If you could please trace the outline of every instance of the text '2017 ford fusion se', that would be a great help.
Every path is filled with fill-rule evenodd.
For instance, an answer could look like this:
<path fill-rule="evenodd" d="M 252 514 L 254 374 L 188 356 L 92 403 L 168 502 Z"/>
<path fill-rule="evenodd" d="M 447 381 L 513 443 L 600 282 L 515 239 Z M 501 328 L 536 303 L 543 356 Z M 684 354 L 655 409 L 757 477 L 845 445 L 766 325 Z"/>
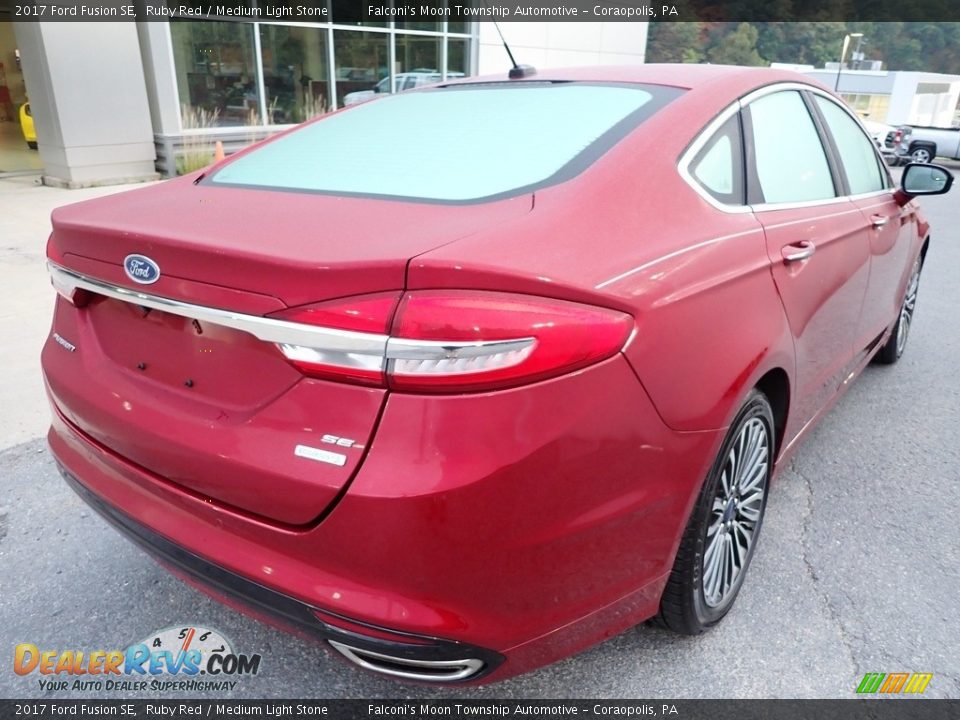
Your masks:
<path fill-rule="evenodd" d="M 55 210 L 48 248 L 50 274 L 60 297 L 41 361 L 54 414 L 49 443 L 65 478 L 90 505 L 177 571 L 287 628 L 314 635 L 355 664 L 390 676 L 436 682 L 490 682 L 554 661 L 652 617 L 680 633 L 697 634 L 724 618 L 740 589 L 760 532 L 771 477 L 856 374 L 873 358 L 891 364 L 901 356 L 910 328 L 930 232 L 913 196 L 947 192 L 953 177 L 938 165 L 910 164 L 898 189 L 859 120 L 834 95 L 799 75 L 764 69 L 653 65 L 558 72 L 517 79 L 471 78 L 391 96 L 317 119 L 181 179 Z"/>

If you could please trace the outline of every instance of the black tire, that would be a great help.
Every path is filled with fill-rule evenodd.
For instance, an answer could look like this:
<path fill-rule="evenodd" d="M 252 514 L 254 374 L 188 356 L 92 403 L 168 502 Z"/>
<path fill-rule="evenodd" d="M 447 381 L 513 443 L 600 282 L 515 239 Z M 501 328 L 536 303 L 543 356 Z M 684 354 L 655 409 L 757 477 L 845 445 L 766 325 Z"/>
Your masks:
<path fill-rule="evenodd" d="M 740 589 L 758 540 L 766 505 L 771 471 L 776 453 L 773 414 L 769 401 L 763 393 L 755 389 L 750 394 L 733 422 L 699 495 L 682 538 L 671 574 L 661 599 L 660 612 L 656 620 L 661 625 L 681 634 L 694 635 L 702 633 L 721 621 L 731 608 Z M 740 570 L 719 603 L 712 604 L 707 600 L 704 588 L 704 570 L 708 531 L 719 521 L 722 529 L 714 532 L 726 532 L 722 519 L 726 517 L 726 511 L 721 517 L 716 515 L 715 501 L 724 502 L 718 495 L 724 492 L 722 478 L 730 468 L 729 459 L 736 444 L 749 425 L 751 429 L 762 426 L 765 434 L 767 453 L 766 468 L 763 472 L 763 492 L 757 519 Z"/>
<path fill-rule="evenodd" d="M 932 162 L 936 153 L 936 148 L 926 145 L 919 145 L 911 148 L 910 155 L 912 162 L 923 163 L 927 163 Z"/>
<path fill-rule="evenodd" d="M 27 141 L 27 144 L 29 148 L 33 150 L 37 150 L 38 148 L 38 143 L 35 141 Z"/>
<path fill-rule="evenodd" d="M 892 365 L 898 361 L 903 354 L 912 324 L 918 293 L 920 277 L 922 269 L 922 259 L 918 257 L 915 261 L 904 294 L 899 314 L 887 341 L 874 357 L 875 361 L 880 364 Z"/>

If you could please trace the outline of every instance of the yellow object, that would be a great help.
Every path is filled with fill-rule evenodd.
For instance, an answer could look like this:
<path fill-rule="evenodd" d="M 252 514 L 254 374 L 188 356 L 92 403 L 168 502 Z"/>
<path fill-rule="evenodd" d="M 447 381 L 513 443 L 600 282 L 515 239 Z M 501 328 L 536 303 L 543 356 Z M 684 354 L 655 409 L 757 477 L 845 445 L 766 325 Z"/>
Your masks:
<path fill-rule="evenodd" d="M 37 138 L 33 118 L 30 109 L 30 105 L 28 101 L 22 105 L 19 113 L 22 132 L 29 147 L 33 149 L 37 149 Z"/>

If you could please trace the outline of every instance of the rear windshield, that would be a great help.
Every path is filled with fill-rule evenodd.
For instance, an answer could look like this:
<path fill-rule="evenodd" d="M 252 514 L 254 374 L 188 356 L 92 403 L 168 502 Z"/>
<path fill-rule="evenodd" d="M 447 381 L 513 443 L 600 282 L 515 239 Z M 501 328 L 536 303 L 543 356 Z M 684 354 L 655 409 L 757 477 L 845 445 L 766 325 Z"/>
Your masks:
<path fill-rule="evenodd" d="M 517 194 L 572 178 L 645 119 L 681 93 L 678 89 L 657 86 L 568 83 L 493 84 L 459 86 L 398 94 L 371 101 L 303 127 L 225 165 L 206 181 L 213 184 L 344 195 L 380 196 L 433 202 L 474 202 Z"/>

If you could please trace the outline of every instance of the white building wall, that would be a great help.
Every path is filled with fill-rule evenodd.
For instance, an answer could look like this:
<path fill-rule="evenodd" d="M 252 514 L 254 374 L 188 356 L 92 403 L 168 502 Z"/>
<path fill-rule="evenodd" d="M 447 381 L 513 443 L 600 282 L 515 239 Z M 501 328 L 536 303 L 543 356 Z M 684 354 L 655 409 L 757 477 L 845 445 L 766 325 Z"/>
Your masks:
<path fill-rule="evenodd" d="M 863 71 L 846 69 L 840 74 L 839 93 L 850 94 L 889 95 L 889 103 L 885 117 L 872 117 L 869 119 L 892 125 L 910 124 L 949 127 L 954 125 L 954 119 L 960 99 L 960 76 L 944 74 L 913 71 Z M 832 69 L 815 69 L 811 66 L 774 63 L 770 67 L 795 70 L 820 81 L 830 88 L 837 87 L 836 66 Z M 920 84 L 934 84 L 948 86 L 946 92 L 918 94 Z"/>
<path fill-rule="evenodd" d="M 172 134 L 180 132 L 180 101 L 176 84 L 176 73 L 173 62 L 173 52 L 171 47 L 169 27 L 167 23 L 153 22 L 138 22 L 137 28 L 140 44 L 140 50 L 146 82 L 151 118 L 154 132 L 161 134 Z"/>
<path fill-rule="evenodd" d="M 136 27 L 128 22 L 27 22 L 14 24 L 39 142 L 39 151 L 45 167 L 44 184 L 79 187 L 153 179 L 155 155 L 151 122 Z"/>
<path fill-rule="evenodd" d="M 648 27 L 647 22 L 500 22 L 500 28 L 518 63 L 532 65 L 539 69 L 579 66 L 643 64 L 645 55 Z M 505 74 L 511 66 L 493 22 L 479 22 L 478 74 Z"/>

